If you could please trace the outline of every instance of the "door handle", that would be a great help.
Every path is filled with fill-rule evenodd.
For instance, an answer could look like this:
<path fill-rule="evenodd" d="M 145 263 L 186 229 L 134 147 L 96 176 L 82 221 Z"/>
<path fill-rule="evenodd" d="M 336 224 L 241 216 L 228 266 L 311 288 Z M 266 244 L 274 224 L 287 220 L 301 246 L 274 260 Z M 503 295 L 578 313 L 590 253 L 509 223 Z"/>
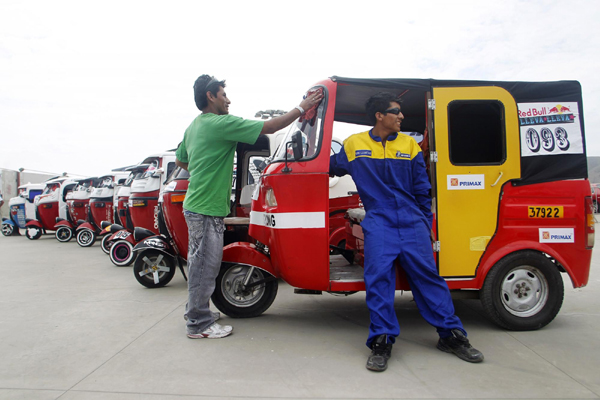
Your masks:
<path fill-rule="evenodd" d="M 492 187 L 496 186 L 500 180 L 503 175 L 503 172 L 501 171 L 497 179 L 491 186 Z"/>

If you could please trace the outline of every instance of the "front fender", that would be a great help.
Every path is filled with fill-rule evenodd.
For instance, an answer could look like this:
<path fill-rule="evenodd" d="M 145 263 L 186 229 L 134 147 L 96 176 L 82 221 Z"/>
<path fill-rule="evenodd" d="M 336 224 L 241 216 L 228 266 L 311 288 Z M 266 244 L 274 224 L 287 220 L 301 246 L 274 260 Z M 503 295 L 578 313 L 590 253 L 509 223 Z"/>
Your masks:
<path fill-rule="evenodd" d="M 125 240 L 129 242 L 132 246 L 135 246 L 136 244 L 135 240 L 134 240 L 132 232 L 129 231 L 125 229 L 123 229 L 112 234 L 110 238 L 106 241 L 109 243 L 113 242 L 117 240 Z"/>
<path fill-rule="evenodd" d="M 38 220 L 31 220 L 26 223 L 26 228 L 29 227 L 36 227 L 40 229 L 44 229 L 43 228 L 41 224 Z"/>
<path fill-rule="evenodd" d="M 89 222 L 85 222 L 77 226 L 76 231 L 79 231 L 83 229 L 88 229 L 94 232 L 96 231 L 94 227 Z"/>
<path fill-rule="evenodd" d="M 16 227 L 16 224 L 11 220 L 7 218 L 3 218 L 2 222 L 3 226 L 4 224 L 9 225 L 13 225 L 11 226 Z"/>
<path fill-rule="evenodd" d="M 235 242 L 228 245 L 223 248 L 223 256 L 222 263 L 228 263 L 241 264 L 253 266 L 265 271 L 278 278 L 280 277 L 275 271 L 268 256 L 257 250 L 255 245 L 245 242 Z"/>
<path fill-rule="evenodd" d="M 134 246 L 133 251 L 137 252 L 145 250 L 156 250 L 174 257 L 176 256 L 175 252 L 171 245 L 162 237 L 162 236 L 159 235 L 150 237 L 144 239 Z"/>
<path fill-rule="evenodd" d="M 63 226 L 67 227 L 71 229 L 73 228 L 73 226 L 69 221 L 65 220 L 59 222 L 54 225 L 54 230 L 56 230 L 60 227 Z"/>

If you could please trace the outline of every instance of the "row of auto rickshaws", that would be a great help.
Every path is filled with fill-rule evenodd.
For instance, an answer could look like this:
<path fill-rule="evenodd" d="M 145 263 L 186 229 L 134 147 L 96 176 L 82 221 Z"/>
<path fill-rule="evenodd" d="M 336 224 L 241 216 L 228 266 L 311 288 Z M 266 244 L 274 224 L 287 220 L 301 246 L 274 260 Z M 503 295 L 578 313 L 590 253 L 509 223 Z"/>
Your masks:
<path fill-rule="evenodd" d="M 364 236 L 360 224 L 365 213 L 351 178 L 329 178 L 329 156 L 342 147 L 333 137 L 335 127 L 350 124 L 357 133 L 370 123 L 363 108 L 367 98 L 380 91 L 391 91 L 402 97 L 403 131 L 421 134 L 423 154 L 431 182 L 433 224 L 431 242 L 438 271 L 453 293 L 480 299 L 484 310 L 493 322 L 508 330 L 530 330 L 542 328 L 553 320 L 561 308 L 564 295 L 563 274 L 567 275 L 575 289 L 587 285 L 595 236 L 594 207 L 588 177 L 581 86 L 577 81 L 540 82 L 460 81 L 426 79 L 355 79 L 334 76 L 314 84 L 308 91 L 321 90 L 324 98 L 314 112 L 296 120 L 285 134 L 261 136 L 254 145 L 238 144 L 234 166 L 230 215 L 226 219 L 223 260 L 212 301 L 218 309 L 232 317 L 254 317 L 266 311 L 275 299 L 279 279 L 287 282 L 298 294 L 348 294 L 366 290 L 362 272 Z M 101 236 L 101 247 L 119 267 L 133 264 L 135 279 L 150 289 L 168 284 L 178 267 L 184 275 L 189 234 L 181 211 L 188 184 L 188 172 L 177 168 L 173 151 L 152 155 L 136 166 L 103 177 L 77 180 L 64 176 L 47 181 L 43 188 L 23 188 L 21 204 L 11 204 L 11 219 L 2 222 L 2 233 L 9 236 L 22 229 L 32 241 L 51 231 L 63 243 L 75 237 L 80 246 L 90 246 Z M 411 290 L 400 263 L 396 275 L 396 290 Z"/>

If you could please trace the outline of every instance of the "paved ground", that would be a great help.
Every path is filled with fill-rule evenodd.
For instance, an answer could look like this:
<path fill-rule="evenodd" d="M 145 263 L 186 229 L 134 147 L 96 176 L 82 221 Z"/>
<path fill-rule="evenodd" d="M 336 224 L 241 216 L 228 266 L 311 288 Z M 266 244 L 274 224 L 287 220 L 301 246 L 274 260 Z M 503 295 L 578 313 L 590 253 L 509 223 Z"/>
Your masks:
<path fill-rule="evenodd" d="M 146 399 L 302 399 L 479 398 L 600 398 L 600 392 L 600 287 L 599 256 L 595 254 L 589 286 L 575 291 L 567 281 L 564 306 L 555 321 L 545 328 L 534 332 L 511 332 L 500 329 L 487 320 L 477 300 L 455 300 L 457 313 L 463 320 L 472 342 L 485 354 L 485 362 L 476 366 L 435 349 L 436 333 L 419 315 L 410 293 L 397 296 L 396 307 L 402 326 L 402 333 L 395 347 L 388 371 L 378 374 L 367 371 L 364 366 L 369 351 L 364 345 L 369 322 L 363 293 L 347 297 L 294 295 L 291 287 L 281 284 L 274 304 L 262 317 L 244 320 L 222 319 L 235 326 L 234 335 L 223 340 L 191 340 L 186 338 L 183 316 L 187 285 L 179 273 L 167 288 L 151 290 L 140 286 L 134 278 L 131 267 L 115 268 L 96 243 L 92 248 L 80 248 L 75 242 L 60 244 L 51 235 L 32 242 L 23 237 L 0 237 L 0 399 L 64 400 L 81 399 L 131 400 Z"/>

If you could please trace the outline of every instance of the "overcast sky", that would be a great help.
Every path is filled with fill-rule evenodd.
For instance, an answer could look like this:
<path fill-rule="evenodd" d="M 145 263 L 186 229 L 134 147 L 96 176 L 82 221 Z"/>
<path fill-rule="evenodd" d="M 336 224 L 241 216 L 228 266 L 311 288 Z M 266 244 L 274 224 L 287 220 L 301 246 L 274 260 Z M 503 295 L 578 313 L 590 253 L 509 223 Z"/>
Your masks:
<path fill-rule="evenodd" d="M 557 80 L 577 80 L 582 83 L 588 156 L 600 156 L 600 79 L 600 1 L 481 1 L 374 0 L 364 1 L 173 1 L 165 2 L 139 1 L 0 1 L 0 168 L 37 170 L 92 175 L 103 175 L 113 168 L 134 164 L 151 154 L 176 147 L 186 128 L 198 113 L 194 103 L 192 85 L 199 75 L 207 73 L 227 81 L 227 93 L 231 101 L 230 114 L 251 118 L 256 111 L 271 108 L 289 110 L 299 103 L 304 92 L 313 84 L 332 75 L 361 78 L 415 78 L 536 81 Z"/>

